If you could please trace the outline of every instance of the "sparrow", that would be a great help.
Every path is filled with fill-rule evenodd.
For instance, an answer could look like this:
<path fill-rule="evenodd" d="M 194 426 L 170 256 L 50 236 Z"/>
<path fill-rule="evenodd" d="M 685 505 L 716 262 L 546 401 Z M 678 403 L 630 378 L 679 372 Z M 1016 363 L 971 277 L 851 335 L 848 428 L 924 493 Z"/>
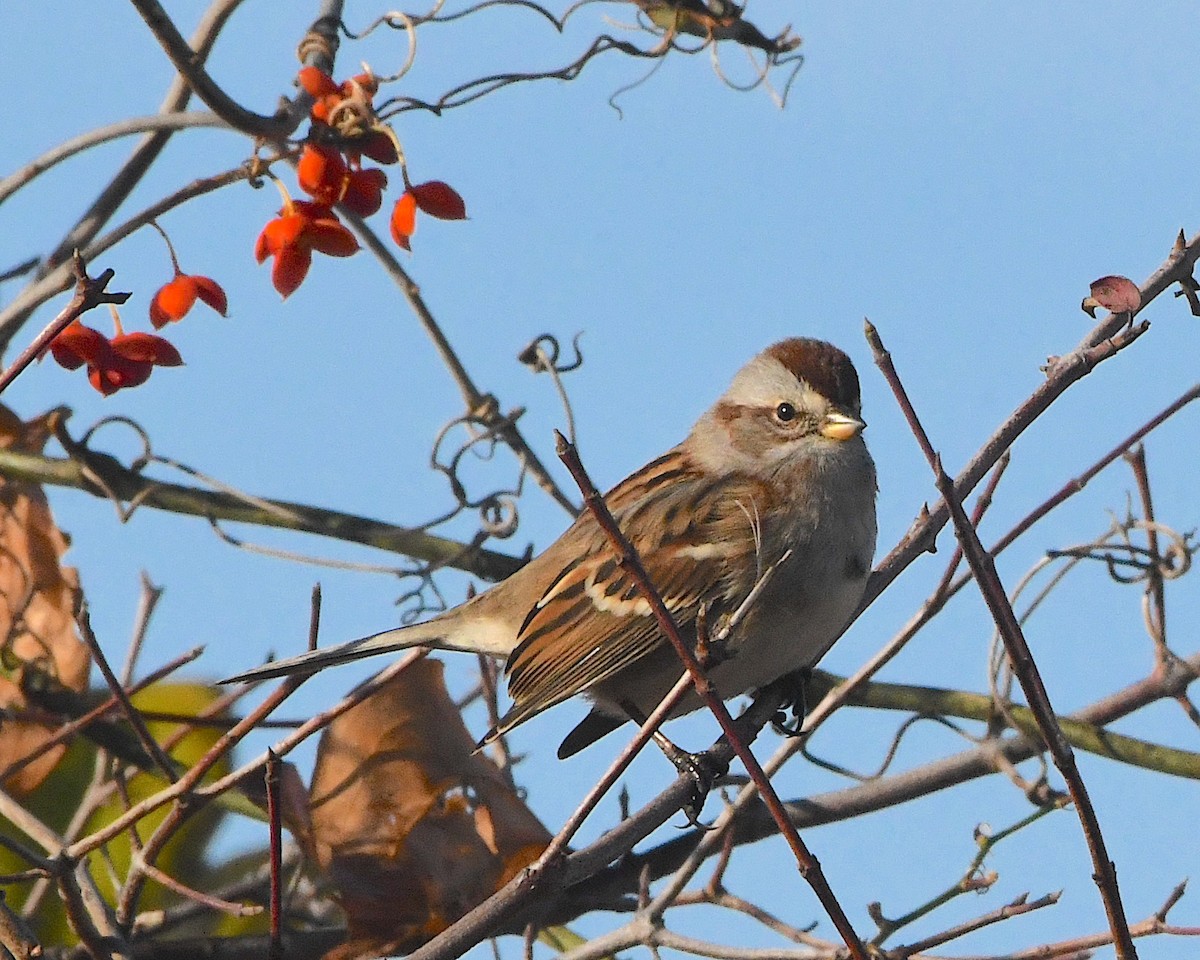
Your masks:
<path fill-rule="evenodd" d="M 876 472 L 863 438 L 859 379 L 848 355 L 820 339 L 790 338 L 774 344 L 744 365 L 723 395 L 700 417 L 685 440 L 619 483 L 604 498 L 686 638 L 695 641 L 698 618 L 712 625 L 729 619 L 770 567 L 772 573 L 729 635 L 724 656 L 708 673 L 722 699 L 750 692 L 817 662 L 842 632 L 861 600 L 876 544 Z M 512 705 L 485 740 L 508 731 L 546 709 L 581 693 L 593 703 L 592 712 L 563 740 L 558 757 L 567 758 L 628 721 L 650 715 L 684 670 L 652 613 L 591 514 L 584 511 L 554 543 L 505 581 L 428 621 L 267 664 L 222 682 L 233 682 L 312 672 L 356 659 L 418 646 L 486 654 L 503 660 Z M 692 691 L 672 716 L 696 710 L 702 702 Z"/>

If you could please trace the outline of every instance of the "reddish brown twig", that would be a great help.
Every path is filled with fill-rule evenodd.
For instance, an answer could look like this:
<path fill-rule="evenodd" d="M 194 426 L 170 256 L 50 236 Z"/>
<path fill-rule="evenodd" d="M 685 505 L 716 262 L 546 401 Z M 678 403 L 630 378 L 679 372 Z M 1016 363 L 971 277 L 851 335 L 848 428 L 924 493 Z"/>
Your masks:
<path fill-rule="evenodd" d="M 1137 956 L 1118 889 L 1115 866 L 1109 858 L 1097 817 L 1076 764 L 1071 746 L 1061 731 L 1039 672 L 991 557 L 980 541 L 955 489 L 925 431 L 876 329 L 868 323 L 867 337 L 875 357 L 934 473 L 937 487 L 949 512 L 965 556 L 1004 643 L 1014 673 L 1018 678 L 1050 754 L 1067 784 L 1089 848 L 1095 870 L 1094 879 L 1099 888 L 1120 960 L 1133 960 Z"/>
<path fill-rule="evenodd" d="M 556 433 L 556 450 L 583 494 L 585 504 L 609 540 L 621 564 L 637 585 L 639 592 L 649 603 L 663 635 L 668 639 L 691 677 L 694 688 L 718 721 L 728 741 L 745 767 L 796 859 L 801 875 L 808 882 L 845 942 L 855 960 L 866 960 L 866 953 L 859 938 L 825 878 L 820 864 L 804 844 L 760 764 L 738 734 L 732 718 L 690 648 L 681 636 L 677 625 L 647 574 L 635 549 L 619 528 L 604 500 L 586 472 L 575 450 L 560 433 Z"/>
<path fill-rule="evenodd" d="M 268 960 L 279 960 L 283 956 L 282 933 L 282 841 L 281 828 L 279 760 L 272 750 L 268 748 L 265 776 L 270 843 L 270 939 L 268 951 Z"/>
<path fill-rule="evenodd" d="M 104 304 L 124 304 L 132 294 L 127 292 L 107 292 L 106 286 L 116 273 L 110 268 L 105 270 L 95 278 L 88 276 L 83 258 L 76 250 L 72 264 L 76 282 L 75 294 L 68 304 L 0 376 L 0 394 L 4 391 L 29 365 L 45 351 L 58 334 L 87 311 Z"/>

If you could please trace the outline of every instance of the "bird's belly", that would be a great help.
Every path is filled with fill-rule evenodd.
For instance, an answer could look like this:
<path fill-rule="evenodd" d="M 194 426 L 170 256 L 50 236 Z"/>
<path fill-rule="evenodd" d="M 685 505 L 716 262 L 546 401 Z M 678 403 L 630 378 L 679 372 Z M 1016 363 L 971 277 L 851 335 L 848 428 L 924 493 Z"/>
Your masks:
<path fill-rule="evenodd" d="M 723 700 L 763 687 L 782 676 L 815 663 L 839 635 L 861 599 L 865 579 L 840 579 L 823 584 L 816 594 L 790 590 L 787 597 L 761 606 L 774 612 L 768 617 L 756 617 L 752 610 L 728 644 L 725 659 L 710 670 L 709 675 Z M 642 716 L 649 716 L 684 670 L 672 646 L 665 644 L 586 692 L 597 705 L 616 716 L 629 716 L 629 706 Z M 671 716 L 677 716 L 696 710 L 703 704 L 693 691 L 687 695 Z M 780 583 L 780 590 L 787 590 L 787 583 Z"/>
<path fill-rule="evenodd" d="M 860 601 L 865 581 L 843 579 L 836 583 L 827 583 L 816 596 L 809 592 L 797 596 L 795 604 L 780 604 L 773 616 L 748 616 L 741 636 L 733 638 L 730 646 L 731 658 L 712 669 L 711 676 L 722 696 L 726 698 L 765 686 L 782 676 L 813 664 L 820 659 L 839 635 Z"/>

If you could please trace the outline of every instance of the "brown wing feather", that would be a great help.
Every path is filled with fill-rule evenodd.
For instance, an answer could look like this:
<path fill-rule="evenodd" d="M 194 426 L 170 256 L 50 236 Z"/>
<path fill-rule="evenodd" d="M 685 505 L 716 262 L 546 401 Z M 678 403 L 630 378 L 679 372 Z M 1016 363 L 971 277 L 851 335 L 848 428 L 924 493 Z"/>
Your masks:
<path fill-rule="evenodd" d="M 564 536 L 576 557 L 556 574 L 518 632 L 519 643 L 507 662 L 508 690 L 515 703 L 498 727 L 504 731 L 546 708 L 609 678 L 665 642 L 649 607 L 590 514 L 584 514 Z M 745 476 L 698 479 L 687 462 L 687 454 L 677 448 L 629 478 L 608 494 L 606 501 L 624 530 L 641 531 L 631 537 L 650 577 L 687 637 L 705 598 L 737 603 L 752 587 L 754 564 L 744 561 L 756 551 L 755 501 L 761 497 L 761 487 Z"/>

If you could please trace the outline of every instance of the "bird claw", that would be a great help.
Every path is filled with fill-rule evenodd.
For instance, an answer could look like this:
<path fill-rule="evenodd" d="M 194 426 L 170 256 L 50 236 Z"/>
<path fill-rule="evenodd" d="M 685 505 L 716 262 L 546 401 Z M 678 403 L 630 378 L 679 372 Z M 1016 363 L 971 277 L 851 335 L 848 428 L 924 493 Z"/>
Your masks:
<path fill-rule="evenodd" d="M 803 732 L 803 724 L 807 711 L 806 690 L 812 676 L 811 668 L 802 668 L 776 680 L 774 684 L 785 695 L 785 701 L 781 708 L 771 719 L 772 728 L 782 736 L 789 738 L 800 737 Z"/>
<path fill-rule="evenodd" d="M 702 823 L 700 817 L 709 794 L 713 789 L 713 785 L 730 771 L 730 764 L 715 761 L 706 754 L 693 754 L 680 750 L 679 756 L 671 758 L 680 774 L 687 774 L 691 780 L 691 796 L 683 807 L 683 815 L 688 818 L 688 826 L 704 830 L 712 830 L 712 824 Z"/>
<path fill-rule="evenodd" d="M 690 753 L 672 745 L 673 750 L 665 752 L 680 774 L 688 776 L 693 784 L 690 799 L 683 805 L 682 810 L 688 822 L 688 826 L 706 831 L 712 829 L 711 825 L 702 823 L 699 818 L 708 795 L 716 782 L 728 772 L 728 764 L 715 761 L 707 753 Z"/>

